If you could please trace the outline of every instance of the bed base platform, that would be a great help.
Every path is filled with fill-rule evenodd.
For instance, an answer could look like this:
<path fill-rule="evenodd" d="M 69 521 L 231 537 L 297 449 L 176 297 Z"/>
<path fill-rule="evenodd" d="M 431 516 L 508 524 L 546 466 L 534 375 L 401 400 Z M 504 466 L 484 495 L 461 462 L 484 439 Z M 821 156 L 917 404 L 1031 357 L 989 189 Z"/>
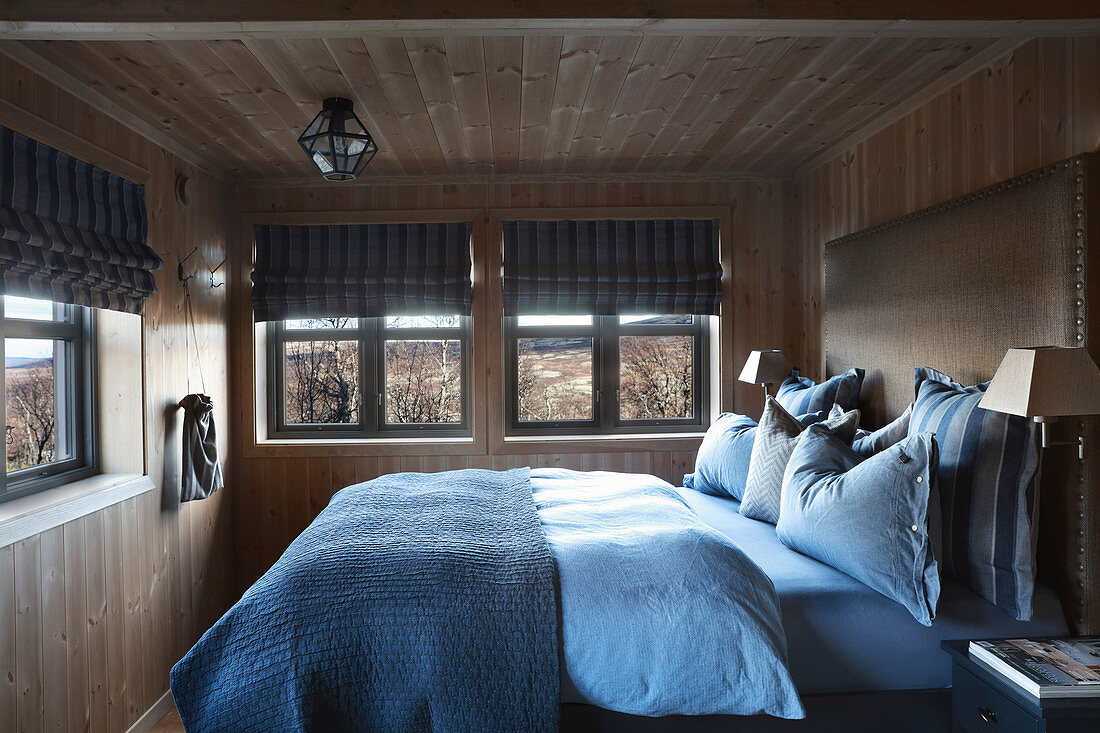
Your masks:
<path fill-rule="evenodd" d="M 834 694 L 803 695 L 802 700 L 808 716 L 803 720 L 786 720 L 764 716 L 671 716 L 658 718 L 634 716 L 581 704 L 562 704 L 561 733 L 782 733 L 803 731 L 807 733 L 945 733 L 950 732 L 951 689 L 937 689 Z"/>

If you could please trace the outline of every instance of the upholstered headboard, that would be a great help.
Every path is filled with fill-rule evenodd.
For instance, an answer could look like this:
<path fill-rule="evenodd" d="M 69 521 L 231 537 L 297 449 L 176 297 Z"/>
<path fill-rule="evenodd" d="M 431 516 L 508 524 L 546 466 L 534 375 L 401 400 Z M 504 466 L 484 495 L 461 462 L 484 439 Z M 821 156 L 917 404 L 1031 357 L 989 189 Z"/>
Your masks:
<path fill-rule="evenodd" d="M 831 375 L 855 366 L 868 370 L 861 401 L 866 423 L 880 424 L 899 414 L 913 398 L 913 369 L 930 365 L 967 385 L 990 379 L 1006 350 L 1017 346 L 1084 345 L 1100 363 L 1100 152 L 1057 163 L 936 206 L 833 241 L 826 245 L 825 329 L 826 371 Z M 1040 491 L 1039 576 L 1059 592 L 1070 626 L 1080 633 L 1100 633 L 1100 485 L 1100 453 L 1095 418 L 1058 422 L 1066 437 L 1084 432 L 1092 449 L 1084 462 L 1077 460 L 1074 450 L 1048 449 L 1045 453 Z"/>

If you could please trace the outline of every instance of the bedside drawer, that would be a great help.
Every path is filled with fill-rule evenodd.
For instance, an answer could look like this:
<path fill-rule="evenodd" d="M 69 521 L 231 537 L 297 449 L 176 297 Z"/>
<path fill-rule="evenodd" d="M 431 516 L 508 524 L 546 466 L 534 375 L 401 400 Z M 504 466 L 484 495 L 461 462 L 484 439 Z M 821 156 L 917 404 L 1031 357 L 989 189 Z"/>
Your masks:
<path fill-rule="evenodd" d="M 952 707 L 953 727 L 955 731 L 965 731 L 969 733 L 1042 733 L 1041 721 L 1037 719 L 964 669 L 956 666 L 953 672 Z"/>

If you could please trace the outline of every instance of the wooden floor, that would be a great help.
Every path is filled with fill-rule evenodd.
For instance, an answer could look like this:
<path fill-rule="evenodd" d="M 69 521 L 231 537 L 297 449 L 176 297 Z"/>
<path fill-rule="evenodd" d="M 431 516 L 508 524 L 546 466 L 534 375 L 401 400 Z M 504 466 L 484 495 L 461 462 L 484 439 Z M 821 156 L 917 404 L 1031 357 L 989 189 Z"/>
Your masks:
<path fill-rule="evenodd" d="M 186 733 L 179 714 L 174 704 L 173 704 L 169 712 L 151 729 L 151 733 Z"/>

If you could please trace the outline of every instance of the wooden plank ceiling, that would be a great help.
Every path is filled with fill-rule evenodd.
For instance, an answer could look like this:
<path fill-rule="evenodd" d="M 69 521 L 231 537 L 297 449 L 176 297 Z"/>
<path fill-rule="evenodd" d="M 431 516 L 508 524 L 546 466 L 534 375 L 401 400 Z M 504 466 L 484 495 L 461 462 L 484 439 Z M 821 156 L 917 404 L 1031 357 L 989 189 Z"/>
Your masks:
<path fill-rule="evenodd" d="M 838 142 L 951 71 L 995 47 L 995 38 L 754 37 L 689 35 L 450 35 L 443 37 L 283 38 L 151 41 L 17 41 L 22 59 L 33 53 L 56 73 L 66 74 L 155 127 L 238 180 L 296 179 L 317 177 L 295 140 L 328 96 L 348 96 L 381 149 L 363 177 L 451 178 L 480 175 L 584 176 L 623 175 L 677 177 L 786 176 L 817 153 Z"/>

